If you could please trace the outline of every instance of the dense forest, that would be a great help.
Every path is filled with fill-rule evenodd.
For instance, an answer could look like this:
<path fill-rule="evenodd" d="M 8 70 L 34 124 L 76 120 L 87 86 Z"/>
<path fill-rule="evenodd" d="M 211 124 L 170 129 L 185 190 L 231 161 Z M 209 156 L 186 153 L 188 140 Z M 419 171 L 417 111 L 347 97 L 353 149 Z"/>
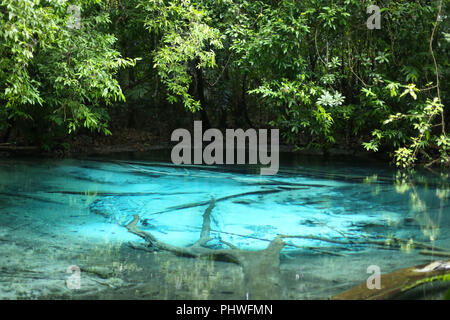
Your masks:
<path fill-rule="evenodd" d="M 4 145 L 35 145 L 45 150 L 70 149 L 73 136 L 88 134 L 95 138 L 110 134 L 118 140 L 126 128 L 145 131 L 169 140 L 171 129 L 192 126 L 193 119 L 202 119 L 204 127 L 227 128 L 280 128 L 282 142 L 300 149 L 329 150 L 339 147 L 388 155 L 395 165 L 405 168 L 419 164 L 448 166 L 450 149 L 449 118 L 450 88 L 447 83 L 450 71 L 450 34 L 448 12 L 450 1 L 353 0 L 143 0 L 0 0 L 0 142 Z M 372 4 L 379 7 L 379 17 Z"/>

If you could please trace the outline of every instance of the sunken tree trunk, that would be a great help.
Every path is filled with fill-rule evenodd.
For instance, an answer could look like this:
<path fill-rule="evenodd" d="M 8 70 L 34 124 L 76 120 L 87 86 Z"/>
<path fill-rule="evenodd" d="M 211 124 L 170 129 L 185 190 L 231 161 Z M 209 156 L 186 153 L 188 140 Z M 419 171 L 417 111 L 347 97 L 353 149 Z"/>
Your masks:
<path fill-rule="evenodd" d="M 224 241 L 221 242 L 229 249 L 212 249 L 207 246 L 208 242 L 213 239 L 210 236 L 211 226 L 210 228 L 211 214 L 216 202 L 213 198 L 203 215 L 203 223 L 200 237 L 195 243 L 188 247 L 184 247 L 174 246 L 157 240 L 151 233 L 143 231 L 138 228 L 139 216 L 135 215 L 133 221 L 129 223 L 126 227 L 128 231 L 144 239 L 148 245 L 145 249 L 150 251 L 157 250 L 163 250 L 171 252 L 177 255 L 191 257 L 208 257 L 235 263 L 242 266 L 248 299 L 281 299 L 280 273 L 279 269 L 280 261 L 280 253 L 285 245 L 281 237 L 275 238 L 266 249 L 258 251 L 245 251 L 238 248 L 232 244 Z"/>

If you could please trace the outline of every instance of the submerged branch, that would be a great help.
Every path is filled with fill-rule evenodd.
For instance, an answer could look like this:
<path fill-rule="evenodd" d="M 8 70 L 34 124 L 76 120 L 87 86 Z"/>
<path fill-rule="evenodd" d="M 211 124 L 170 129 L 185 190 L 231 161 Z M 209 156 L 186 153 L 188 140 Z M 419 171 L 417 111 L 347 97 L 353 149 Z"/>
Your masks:
<path fill-rule="evenodd" d="M 203 223 L 201 232 L 199 240 L 196 241 L 193 245 L 193 247 L 206 245 L 211 239 L 210 235 L 211 229 L 211 225 L 210 227 L 211 221 L 211 213 L 213 209 L 215 206 L 215 202 L 214 198 L 213 198 L 210 203 L 210 204 L 203 214 Z"/>
<path fill-rule="evenodd" d="M 228 200 L 234 198 L 252 195 L 278 193 L 286 190 L 275 189 L 271 189 L 269 190 L 261 190 L 248 192 L 232 195 L 227 196 L 216 199 L 215 202 L 218 202 Z M 210 201 L 199 201 L 201 202 L 197 202 L 185 204 L 177 206 L 170 207 L 165 210 L 153 213 L 154 215 L 159 214 L 190 208 L 202 206 L 206 205 L 210 203 Z"/>
<path fill-rule="evenodd" d="M 228 243 L 224 243 L 232 249 L 212 249 L 205 247 L 206 243 L 211 239 L 210 234 L 211 230 L 210 225 L 210 221 L 211 213 L 215 205 L 215 200 L 213 199 L 209 202 L 210 204 L 203 214 L 203 224 L 200 238 L 191 247 L 182 247 L 176 246 L 160 241 L 150 233 L 139 229 L 137 225 L 140 219 L 138 215 L 134 215 L 134 219 L 126 227 L 128 231 L 144 239 L 152 249 L 169 251 L 178 255 L 194 257 L 199 257 L 206 256 L 213 257 L 241 264 L 243 257 L 247 251 L 243 251 L 235 246 Z M 275 238 L 269 245 L 264 251 L 269 249 L 276 240 Z"/>
<path fill-rule="evenodd" d="M 419 252 L 419 254 L 423 255 L 436 256 L 442 257 L 446 257 L 450 258 L 450 252 L 444 252 L 428 250 L 424 250 Z"/>
<path fill-rule="evenodd" d="M 372 240 L 367 238 L 363 241 L 343 240 L 332 239 L 324 237 L 308 235 L 279 235 L 283 238 L 307 239 L 339 244 L 346 245 L 375 245 L 387 248 L 397 249 L 402 248 L 402 245 L 409 245 L 418 249 L 427 249 L 421 252 L 421 254 L 426 254 L 431 253 L 437 256 L 450 256 L 450 251 L 446 249 L 429 245 L 425 243 L 413 241 L 397 238 L 392 238 L 380 240 Z"/>
<path fill-rule="evenodd" d="M 126 225 L 128 231 L 140 237 L 146 241 L 151 249 L 168 251 L 178 255 L 198 258 L 201 257 L 211 257 L 239 264 L 243 268 L 246 290 L 249 292 L 252 299 L 269 299 L 281 296 L 281 291 L 279 275 L 280 254 L 285 244 L 279 235 L 265 249 L 257 251 L 248 251 L 242 250 L 230 243 L 222 242 L 231 249 L 213 249 L 205 247 L 210 238 L 210 234 L 211 230 L 210 225 L 211 213 L 215 205 L 215 200 L 212 199 L 209 204 L 203 215 L 203 222 L 202 229 L 199 240 L 189 247 L 183 247 L 171 245 L 164 242 L 160 241 L 150 233 L 143 231 L 138 228 L 139 216 L 135 214 L 133 221 Z"/>

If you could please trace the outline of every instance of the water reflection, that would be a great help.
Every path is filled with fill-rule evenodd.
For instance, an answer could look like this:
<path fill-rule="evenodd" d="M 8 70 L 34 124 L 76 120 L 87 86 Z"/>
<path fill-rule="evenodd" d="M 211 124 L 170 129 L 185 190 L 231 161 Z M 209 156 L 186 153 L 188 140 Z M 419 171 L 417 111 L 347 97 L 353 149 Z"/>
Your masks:
<path fill-rule="evenodd" d="M 213 198 L 215 203 L 211 216 L 209 249 L 225 249 L 228 243 L 242 250 L 263 250 L 279 235 L 284 235 L 285 246 L 281 254 L 280 275 L 277 279 L 281 288 L 279 299 L 324 298 L 367 279 L 367 266 L 380 265 L 383 273 L 441 258 L 449 252 L 450 222 L 449 185 L 448 173 L 421 171 L 406 173 L 376 164 L 356 164 L 343 161 L 323 162 L 301 160 L 285 162 L 278 175 L 271 177 L 256 175 L 257 167 L 227 167 L 175 166 L 162 161 L 92 159 L 88 160 L 1 160 L 0 165 L 0 240 L 8 245 L 3 247 L 0 263 L 3 270 L 15 270 L 16 277 L 33 287 L 16 268 L 19 263 L 29 271 L 49 272 L 45 256 L 36 253 L 43 246 L 53 245 L 59 248 L 76 248 L 80 255 L 74 258 L 56 250 L 64 263 L 88 265 L 98 263 L 116 270 L 113 278 L 122 280 L 110 283 L 104 288 L 136 285 L 147 285 L 126 293 L 127 297 L 204 299 L 225 298 L 244 299 L 249 294 L 242 268 L 225 262 L 177 257 L 170 253 L 139 251 L 144 242 L 124 228 L 136 213 L 140 218 L 139 227 L 159 240 L 174 246 L 189 247 L 199 239 L 204 223 L 204 213 Z M 27 256 L 14 256 L 11 238 L 34 251 Z M 143 257 L 123 256 L 122 248 L 131 248 Z M 8 291 L 0 286 L 0 296 L 17 298 L 17 292 Z M 113 265 L 133 266 L 134 273 L 125 267 L 119 272 Z M 105 293 L 99 293 L 95 298 L 110 297 Z M 66 269 L 52 261 L 53 268 Z M 139 267 L 136 258 L 146 265 Z"/>

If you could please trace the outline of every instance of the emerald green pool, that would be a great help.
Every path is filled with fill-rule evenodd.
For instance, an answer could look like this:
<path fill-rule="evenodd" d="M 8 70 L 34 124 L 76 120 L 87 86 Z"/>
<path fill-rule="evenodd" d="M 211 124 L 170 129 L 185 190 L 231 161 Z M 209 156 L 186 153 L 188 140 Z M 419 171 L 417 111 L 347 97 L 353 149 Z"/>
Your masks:
<path fill-rule="evenodd" d="M 213 249 L 225 248 L 224 243 L 230 243 L 242 250 L 262 250 L 279 234 L 299 236 L 285 239 L 287 244 L 280 254 L 280 278 L 281 294 L 273 299 L 313 299 L 326 298 L 365 281 L 370 275 L 366 269 L 372 265 L 380 266 L 381 274 L 443 258 L 430 254 L 424 255 L 417 243 L 426 244 L 431 252 L 435 248 L 450 249 L 450 193 L 448 173 L 423 171 L 408 175 L 384 165 L 362 161 L 321 161 L 305 158 L 284 157 L 279 173 L 274 176 L 260 176 L 258 168 L 237 166 L 177 166 L 153 156 L 115 158 L 65 159 L 0 159 L 0 299 L 80 298 L 179 299 L 249 299 L 239 266 L 231 263 L 176 256 L 169 252 L 140 250 L 144 241 L 124 228 L 136 213 L 141 219 L 140 228 L 164 243 L 187 248 L 199 238 L 203 221 L 203 214 L 211 199 L 216 200 L 211 216 L 211 240 L 207 245 Z M 67 279 L 74 274 L 66 271 L 71 265 L 80 267 L 81 284 L 78 290 L 67 288 Z M 400 246 L 390 245 L 395 238 L 403 241 Z M 422 296 L 432 294 L 428 289 Z"/>

